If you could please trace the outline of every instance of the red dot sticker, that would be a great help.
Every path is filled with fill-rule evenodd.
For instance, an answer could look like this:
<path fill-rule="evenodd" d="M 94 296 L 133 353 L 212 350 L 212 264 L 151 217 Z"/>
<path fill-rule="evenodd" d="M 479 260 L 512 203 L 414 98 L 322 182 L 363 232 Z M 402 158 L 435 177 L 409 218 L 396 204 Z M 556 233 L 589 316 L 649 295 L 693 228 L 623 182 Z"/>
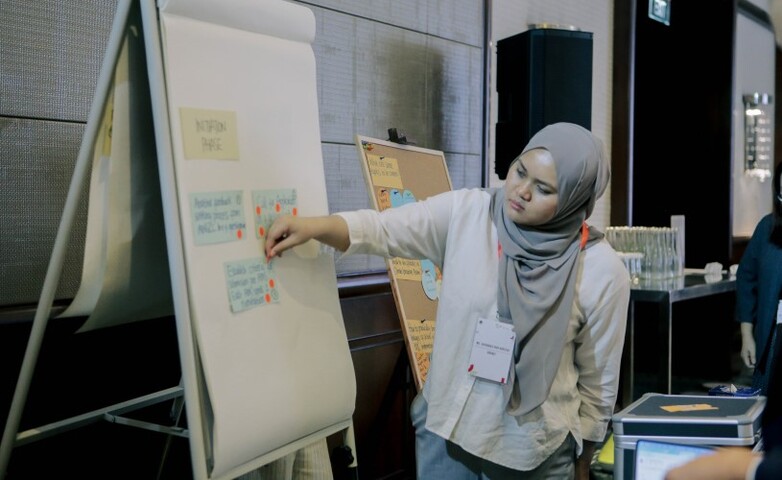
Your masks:
<path fill-rule="evenodd" d="M 241 229 L 240 229 L 238 230 L 237 231 L 237 238 L 240 239 L 241 239 L 243 234 Z"/>
<path fill-rule="evenodd" d="M 275 284 L 274 279 L 270 279 L 269 282 L 269 284 L 270 288 L 274 288 Z"/>
<path fill-rule="evenodd" d="M 259 234 L 261 237 L 265 236 L 265 229 L 262 225 L 260 228 L 259 226 Z"/>
<path fill-rule="evenodd" d="M 298 214 L 297 208 L 295 206 L 292 210 L 292 215 L 295 216 Z"/>
<path fill-rule="evenodd" d="M 280 203 L 276 203 L 275 206 L 275 210 L 278 214 L 281 210 L 281 206 Z"/>
<path fill-rule="evenodd" d="M 259 205 L 257 206 L 256 207 L 256 215 L 260 216 L 262 211 L 261 206 Z"/>
<path fill-rule="evenodd" d="M 271 303 L 271 298 L 270 294 L 267 293 L 265 296 L 265 300 L 267 303 Z"/>

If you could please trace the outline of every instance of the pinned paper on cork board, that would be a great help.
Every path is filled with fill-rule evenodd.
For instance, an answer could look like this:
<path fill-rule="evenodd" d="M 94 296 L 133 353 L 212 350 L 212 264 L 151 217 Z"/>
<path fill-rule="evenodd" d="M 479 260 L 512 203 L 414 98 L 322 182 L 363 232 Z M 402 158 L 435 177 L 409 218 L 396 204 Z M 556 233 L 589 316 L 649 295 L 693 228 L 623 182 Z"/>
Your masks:
<path fill-rule="evenodd" d="M 394 208 L 452 190 L 452 186 L 443 152 L 400 143 L 357 135 L 356 140 L 361 165 L 372 205 L 378 211 Z M 435 329 L 435 320 L 442 274 L 439 267 L 429 259 L 392 258 L 387 261 L 389 276 L 411 366 L 418 390 L 422 388 L 427 376 Z"/>

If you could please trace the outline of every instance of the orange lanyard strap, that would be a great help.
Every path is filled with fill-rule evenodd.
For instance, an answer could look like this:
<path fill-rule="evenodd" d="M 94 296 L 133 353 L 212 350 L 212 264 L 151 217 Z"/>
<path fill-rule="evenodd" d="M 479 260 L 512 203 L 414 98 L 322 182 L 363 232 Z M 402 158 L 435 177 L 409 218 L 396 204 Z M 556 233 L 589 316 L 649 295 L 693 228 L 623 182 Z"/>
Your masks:
<path fill-rule="evenodd" d="M 582 251 L 585 247 L 589 237 L 589 228 L 585 222 L 582 223 L 581 234 L 580 248 Z"/>

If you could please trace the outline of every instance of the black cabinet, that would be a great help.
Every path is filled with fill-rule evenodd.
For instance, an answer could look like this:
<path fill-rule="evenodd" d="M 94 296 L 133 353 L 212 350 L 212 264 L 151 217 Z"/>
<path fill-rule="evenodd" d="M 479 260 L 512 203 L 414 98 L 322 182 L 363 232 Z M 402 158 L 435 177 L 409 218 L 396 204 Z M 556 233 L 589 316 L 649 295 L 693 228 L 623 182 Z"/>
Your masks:
<path fill-rule="evenodd" d="M 563 27 L 559 28 L 534 28 L 497 42 L 497 71 L 498 121 L 496 125 L 495 172 L 501 179 L 505 178 L 510 164 L 520 153 L 530 138 L 547 124 L 564 121 L 575 123 L 591 129 L 592 81 L 592 33 Z"/>

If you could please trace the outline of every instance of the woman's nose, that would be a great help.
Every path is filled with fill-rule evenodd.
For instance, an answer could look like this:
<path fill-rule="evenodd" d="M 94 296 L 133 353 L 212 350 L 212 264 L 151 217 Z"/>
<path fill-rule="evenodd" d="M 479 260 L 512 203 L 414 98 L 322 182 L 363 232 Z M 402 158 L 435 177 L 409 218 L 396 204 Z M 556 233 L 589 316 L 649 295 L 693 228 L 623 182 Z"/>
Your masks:
<path fill-rule="evenodd" d="M 527 182 L 521 182 L 517 189 L 517 195 L 521 198 L 525 200 L 525 201 L 530 199 L 531 195 L 531 191 L 530 184 Z"/>

